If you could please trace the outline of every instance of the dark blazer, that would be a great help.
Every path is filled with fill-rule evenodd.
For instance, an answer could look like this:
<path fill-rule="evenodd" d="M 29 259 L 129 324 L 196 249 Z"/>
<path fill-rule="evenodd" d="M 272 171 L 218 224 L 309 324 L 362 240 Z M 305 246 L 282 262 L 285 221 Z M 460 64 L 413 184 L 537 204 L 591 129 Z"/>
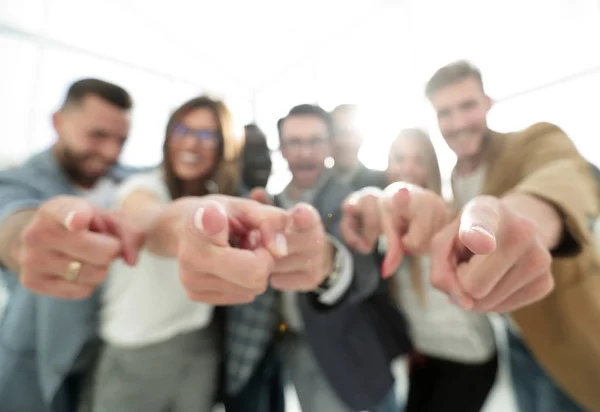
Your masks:
<path fill-rule="evenodd" d="M 352 253 L 354 266 L 354 278 L 350 289 L 338 304 L 331 307 L 320 304 L 313 293 L 303 293 L 298 295 L 298 303 L 303 320 L 305 336 L 323 372 L 341 400 L 354 410 L 371 410 L 380 403 L 393 386 L 394 380 L 390 370 L 389 358 L 381 344 L 379 335 L 375 329 L 369 312 L 361 303 L 375 292 L 379 285 L 379 268 L 375 256 Z M 341 217 L 341 203 L 354 189 L 332 177 L 316 196 L 313 206 L 319 211 L 327 232 L 343 242 L 339 229 Z"/>
<path fill-rule="evenodd" d="M 390 281 L 381 279 L 376 292 L 362 303 L 366 312 L 370 314 L 371 320 L 379 336 L 385 351 L 388 355 L 390 362 L 399 356 L 406 354 L 412 350 L 412 344 L 408 332 L 408 327 L 405 318 L 390 295 Z M 358 190 L 368 187 L 377 187 L 383 190 L 387 185 L 387 180 L 385 172 L 366 168 L 364 165 L 360 164 L 359 168 L 351 182 L 354 190 Z M 383 262 L 383 257 L 375 251 L 378 265 L 379 268 Z"/>
<path fill-rule="evenodd" d="M 361 163 L 353 178 L 351 182 L 352 187 L 356 190 L 361 189 L 367 187 L 377 187 L 382 189 L 387 186 L 387 180 L 385 174 L 385 172 L 377 170 L 368 169 Z"/>

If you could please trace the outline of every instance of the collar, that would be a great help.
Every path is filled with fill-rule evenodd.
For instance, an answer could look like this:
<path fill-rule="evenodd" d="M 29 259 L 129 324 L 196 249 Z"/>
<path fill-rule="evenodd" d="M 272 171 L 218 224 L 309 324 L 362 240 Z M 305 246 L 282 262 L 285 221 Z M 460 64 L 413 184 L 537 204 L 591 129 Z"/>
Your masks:
<path fill-rule="evenodd" d="M 315 184 L 303 191 L 297 199 L 292 199 L 291 194 L 293 183 L 291 182 L 287 185 L 279 196 L 284 208 L 291 208 L 296 204 L 301 202 L 313 204 L 317 196 L 333 176 L 332 169 L 325 169 Z"/>

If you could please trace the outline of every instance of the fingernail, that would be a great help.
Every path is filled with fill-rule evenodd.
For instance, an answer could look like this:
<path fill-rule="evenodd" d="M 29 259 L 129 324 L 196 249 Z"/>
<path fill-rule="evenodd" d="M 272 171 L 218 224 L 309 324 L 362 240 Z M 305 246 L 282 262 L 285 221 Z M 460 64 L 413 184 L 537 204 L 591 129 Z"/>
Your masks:
<path fill-rule="evenodd" d="M 199 207 L 195 213 L 194 218 L 194 224 L 197 229 L 202 232 L 204 232 L 203 217 L 204 211 L 205 213 L 205 208 L 203 207 Z"/>
<path fill-rule="evenodd" d="M 287 256 L 288 252 L 287 240 L 286 239 L 284 235 L 280 233 L 277 233 L 275 237 L 275 246 L 277 253 L 281 255 L 282 256 Z"/>
<path fill-rule="evenodd" d="M 483 227 L 481 226 L 475 225 L 477 226 L 472 226 L 469 231 L 473 231 L 478 232 L 492 239 L 495 239 L 494 235 L 489 231 Z"/>
<path fill-rule="evenodd" d="M 256 248 L 258 241 L 258 233 L 254 231 L 250 232 L 250 233 L 248 238 L 249 244 L 252 249 Z"/>
<path fill-rule="evenodd" d="M 76 212 L 70 211 L 67 215 L 64 222 L 64 225 L 67 230 L 72 231 L 72 223 L 76 214 Z"/>

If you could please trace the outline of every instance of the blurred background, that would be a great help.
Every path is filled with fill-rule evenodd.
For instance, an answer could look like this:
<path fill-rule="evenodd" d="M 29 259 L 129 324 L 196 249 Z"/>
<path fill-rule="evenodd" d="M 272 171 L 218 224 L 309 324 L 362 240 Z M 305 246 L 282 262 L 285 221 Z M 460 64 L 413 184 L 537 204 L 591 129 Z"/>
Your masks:
<path fill-rule="evenodd" d="M 359 122 L 367 139 L 359 157 L 368 168 L 385 169 L 389 145 L 403 127 L 424 126 L 433 136 L 447 190 L 454 157 L 442 139 L 423 91 L 425 82 L 437 68 L 456 59 L 469 59 L 482 70 L 488 94 L 496 100 L 488 125 L 499 132 L 517 130 L 538 121 L 549 121 L 563 128 L 590 162 L 600 165 L 600 151 L 595 149 L 600 133 L 600 0 L 305 0 L 301 2 L 285 0 L 154 1 L 130 0 L 0 0 L 0 168 L 15 164 L 55 141 L 50 115 L 57 109 L 69 84 L 82 77 L 96 77 L 119 84 L 131 93 L 135 101 L 132 132 L 121 160 L 136 167 L 159 164 L 165 125 L 172 110 L 186 99 L 204 92 L 225 100 L 241 125 L 255 121 L 267 134 L 275 158 L 270 190 L 281 190 L 290 178 L 286 165 L 277 151 L 276 121 L 295 104 L 316 102 L 328 110 L 343 102 L 360 105 Z M 512 410 L 512 399 L 504 371 L 487 409 L 506 412 Z"/>
<path fill-rule="evenodd" d="M 433 135 L 446 182 L 455 158 L 440 138 L 434 117 L 423 95 L 423 85 L 434 70 L 450 61 L 466 57 L 481 68 L 487 90 L 497 103 L 490 116 L 490 127 L 499 131 L 514 130 L 545 119 L 563 127 L 590 161 L 600 164 L 600 152 L 593 149 L 600 132 L 600 123 L 595 119 L 600 109 L 600 0 L 306 0 L 299 2 L 285 0 L 155 1 L 129 0 L 0 0 L 0 151 L 2 164 L 11 164 L 50 144 L 54 139 L 50 116 L 60 103 L 68 84 L 81 77 L 98 77 L 122 85 L 131 92 L 135 100 L 132 134 L 124 153 L 123 161 L 132 165 L 158 164 L 165 125 L 171 110 L 186 99 L 203 91 L 225 99 L 241 124 L 255 120 L 267 133 L 271 147 L 277 149 L 276 120 L 297 103 L 316 102 L 328 110 L 341 103 L 358 103 L 361 108 L 360 118 L 367 140 L 360 157 L 369 168 L 385 169 L 388 145 L 402 127 L 425 126 Z M 285 164 L 275 151 L 273 189 L 281 189 L 289 178 Z"/>

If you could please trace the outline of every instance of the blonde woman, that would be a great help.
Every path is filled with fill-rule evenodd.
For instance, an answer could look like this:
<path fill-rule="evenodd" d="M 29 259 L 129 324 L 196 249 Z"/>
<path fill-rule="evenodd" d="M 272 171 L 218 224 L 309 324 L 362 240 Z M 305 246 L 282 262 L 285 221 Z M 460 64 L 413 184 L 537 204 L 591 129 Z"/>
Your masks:
<path fill-rule="evenodd" d="M 406 412 L 439 412 L 446 411 L 479 412 L 484 404 L 495 381 L 497 369 L 497 354 L 493 329 L 485 314 L 467 312 L 450 302 L 445 294 L 433 288 L 429 281 L 429 259 L 425 256 L 405 256 L 391 283 L 391 293 L 406 317 L 416 354 L 410 358 L 409 392 Z M 401 132 L 392 144 L 389 154 L 389 161 L 386 173 L 388 182 L 405 181 L 428 189 L 441 195 L 441 179 L 437 157 L 429 135 L 420 129 L 408 129 Z"/>

